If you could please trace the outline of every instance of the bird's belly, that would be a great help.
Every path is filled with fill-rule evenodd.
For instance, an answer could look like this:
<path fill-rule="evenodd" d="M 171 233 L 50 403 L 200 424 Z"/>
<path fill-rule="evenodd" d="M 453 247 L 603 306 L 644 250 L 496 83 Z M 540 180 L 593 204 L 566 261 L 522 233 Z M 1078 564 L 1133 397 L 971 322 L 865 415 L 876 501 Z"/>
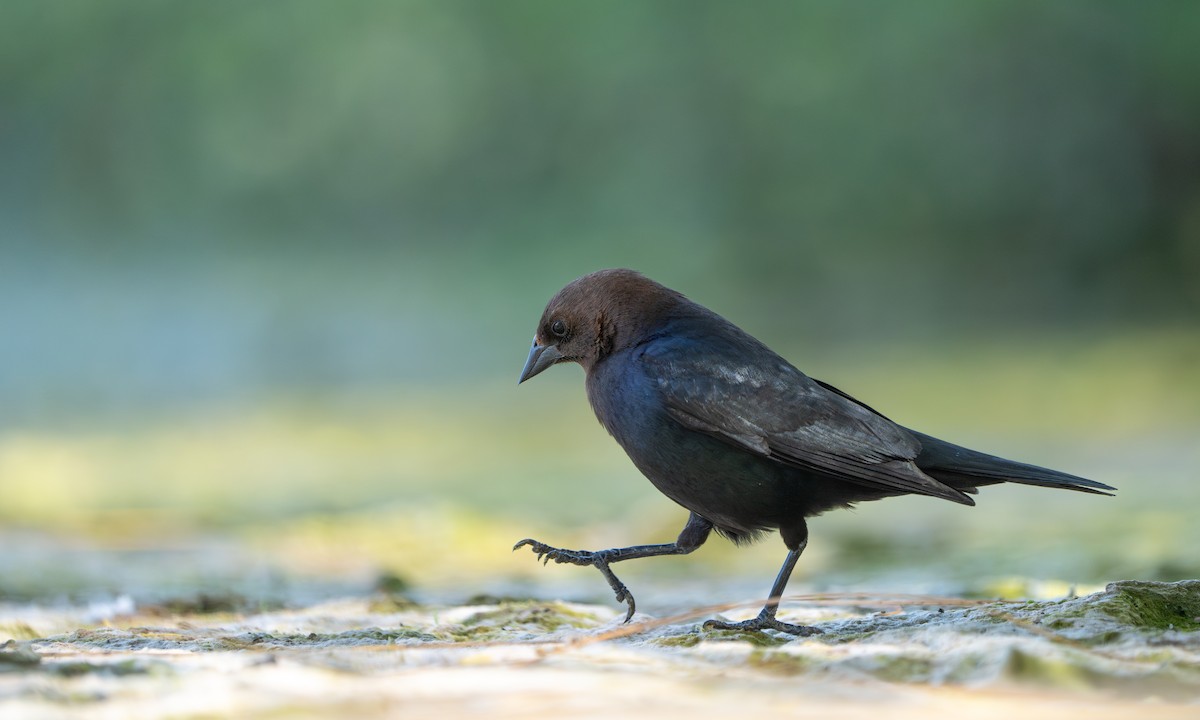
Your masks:
<path fill-rule="evenodd" d="M 631 444 L 621 443 L 637 467 L 662 493 L 687 509 L 708 519 L 721 529 L 733 534 L 742 535 L 789 524 L 821 510 L 809 507 L 812 482 L 799 471 L 741 450 L 708 436 L 685 429 L 672 423 L 664 423 L 657 428 L 652 441 L 642 438 Z"/>

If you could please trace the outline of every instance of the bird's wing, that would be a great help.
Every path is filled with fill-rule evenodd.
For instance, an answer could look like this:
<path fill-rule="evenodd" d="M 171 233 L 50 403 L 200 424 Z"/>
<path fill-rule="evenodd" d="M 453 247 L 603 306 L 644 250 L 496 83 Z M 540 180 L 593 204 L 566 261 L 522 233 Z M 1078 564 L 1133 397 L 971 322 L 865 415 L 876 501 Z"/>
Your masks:
<path fill-rule="evenodd" d="M 923 473 L 914 463 L 922 444 L 905 429 L 841 394 L 822 386 L 761 345 L 765 353 L 723 352 L 682 352 L 677 348 L 642 353 L 642 362 L 672 418 L 689 429 L 702 432 L 747 451 L 831 478 L 886 491 L 927 495 L 973 506 L 971 497 Z"/>

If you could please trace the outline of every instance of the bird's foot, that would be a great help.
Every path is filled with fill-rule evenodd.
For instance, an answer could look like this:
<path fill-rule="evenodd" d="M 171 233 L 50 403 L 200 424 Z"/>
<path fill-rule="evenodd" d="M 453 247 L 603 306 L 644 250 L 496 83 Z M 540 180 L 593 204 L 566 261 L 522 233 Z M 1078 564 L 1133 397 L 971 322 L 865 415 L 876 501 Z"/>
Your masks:
<path fill-rule="evenodd" d="M 613 553 L 606 550 L 595 551 L 577 550 L 570 550 L 552 547 L 538 541 L 526 538 L 514 544 L 513 551 L 527 545 L 545 565 L 552 560 L 559 563 L 596 567 L 604 576 L 614 592 L 617 601 L 626 603 L 627 610 L 624 622 L 628 623 L 636 611 L 636 603 L 632 594 L 625 585 L 613 572 L 609 566 Z"/>
<path fill-rule="evenodd" d="M 598 555 L 603 554 L 604 551 L 571 550 L 552 547 L 540 542 L 528 538 L 520 541 L 513 546 L 514 551 L 524 546 L 529 546 L 541 561 L 545 564 L 552 560 L 558 563 L 562 563 L 586 566 L 595 564 Z"/>
<path fill-rule="evenodd" d="M 714 620 L 707 620 L 702 627 L 709 629 L 734 630 L 741 631 L 756 631 L 771 629 L 802 637 L 820 634 L 824 632 L 815 627 L 791 624 L 782 622 L 776 619 L 773 614 L 768 615 L 765 610 L 753 619 L 740 622 L 729 622 Z"/>

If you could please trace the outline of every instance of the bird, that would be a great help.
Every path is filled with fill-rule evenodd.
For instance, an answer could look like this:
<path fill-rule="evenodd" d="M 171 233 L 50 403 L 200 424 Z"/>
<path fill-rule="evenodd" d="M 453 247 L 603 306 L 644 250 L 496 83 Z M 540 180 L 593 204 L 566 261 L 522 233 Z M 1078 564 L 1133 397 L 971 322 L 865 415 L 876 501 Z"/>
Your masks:
<path fill-rule="evenodd" d="M 634 616 L 637 601 L 610 565 L 631 559 L 689 554 L 704 544 L 713 531 L 739 545 L 777 530 L 788 552 L 758 616 L 741 622 L 708 620 L 705 627 L 741 631 L 775 630 L 798 636 L 818 635 L 820 628 L 783 622 L 777 618 L 778 605 L 795 566 L 808 542 L 807 518 L 862 502 L 903 495 L 922 495 L 970 506 L 979 487 L 1008 482 L 1112 496 L 1115 487 L 1077 476 L 976 451 L 906 428 L 832 385 L 809 377 L 759 340 L 716 313 L 631 269 L 604 269 L 569 282 L 545 305 L 518 385 L 557 364 L 576 363 L 584 369 L 586 394 L 596 417 L 640 471 L 663 494 L 690 512 L 675 542 L 586 551 L 558 548 L 527 537 L 512 548 L 529 547 L 541 561 L 597 567 L 626 608 L 625 623 Z"/>

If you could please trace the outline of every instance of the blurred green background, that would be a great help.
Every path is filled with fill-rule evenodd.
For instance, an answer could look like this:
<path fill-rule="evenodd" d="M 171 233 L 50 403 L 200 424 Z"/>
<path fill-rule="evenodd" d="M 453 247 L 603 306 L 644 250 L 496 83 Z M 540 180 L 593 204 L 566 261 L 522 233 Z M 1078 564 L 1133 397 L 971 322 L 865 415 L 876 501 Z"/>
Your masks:
<path fill-rule="evenodd" d="M 819 519 L 795 586 L 989 589 L 1010 575 L 1076 582 L 1197 577 L 1200 448 L 1200 5 L 1192 2 L 502 2 L 212 2 L 7 0 L 0 14 L 0 600 L 154 597 L 208 589 L 287 599 L 357 590 L 394 575 L 421 591 L 463 596 L 497 587 L 605 599 L 608 590 L 585 570 L 545 569 L 507 547 L 526 534 L 557 544 L 603 545 L 671 540 L 686 516 L 644 481 L 589 415 L 578 369 L 561 368 L 517 389 L 514 383 L 545 300 L 570 279 L 601 267 L 632 266 L 728 316 L 814 375 L 858 396 L 899 421 L 965 444 L 1086 475 L 1121 487 L 1117 499 L 989 487 L 975 510 L 924 499 L 898 499 Z M 737 577 L 762 592 L 783 551 L 775 539 L 749 551 L 715 547 L 625 571 L 668 589 L 698 583 L 689 599 L 727 599 Z"/>

